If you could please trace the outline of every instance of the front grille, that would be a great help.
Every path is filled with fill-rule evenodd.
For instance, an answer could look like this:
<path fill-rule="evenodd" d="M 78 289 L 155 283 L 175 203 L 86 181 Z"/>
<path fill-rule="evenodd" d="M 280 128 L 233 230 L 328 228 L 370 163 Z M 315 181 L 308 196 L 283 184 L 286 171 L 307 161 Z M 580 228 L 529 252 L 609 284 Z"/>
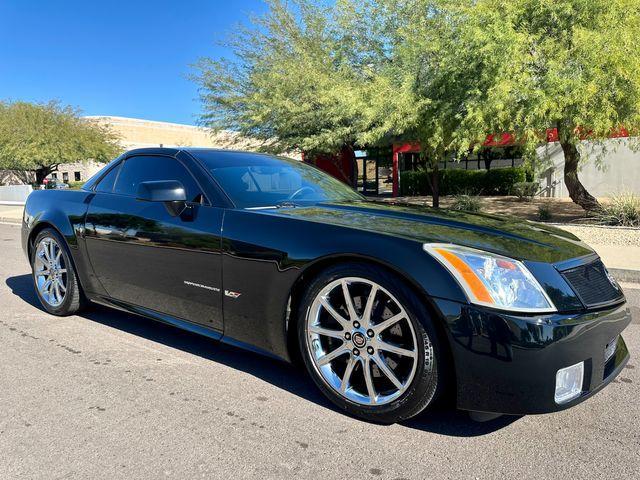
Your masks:
<path fill-rule="evenodd" d="M 571 286 L 585 306 L 592 307 L 613 303 L 623 298 L 621 290 L 610 280 L 605 267 L 601 261 L 597 261 L 562 271 L 561 273 Z"/>

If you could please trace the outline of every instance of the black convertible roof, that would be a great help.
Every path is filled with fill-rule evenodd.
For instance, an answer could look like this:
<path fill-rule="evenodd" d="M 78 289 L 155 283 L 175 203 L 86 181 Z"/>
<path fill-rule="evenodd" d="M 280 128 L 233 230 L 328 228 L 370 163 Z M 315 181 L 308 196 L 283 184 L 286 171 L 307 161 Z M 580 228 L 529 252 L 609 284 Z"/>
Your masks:
<path fill-rule="evenodd" d="M 185 152 L 200 162 L 202 162 L 207 169 L 233 166 L 260 165 L 266 166 L 284 162 L 296 162 L 296 160 L 264 153 L 238 150 L 233 150 L 210 148 L 180 147 L 173 148 L 161 147 L 145 147 L 128 151 L 119 158 L 137 155 L 161 155 L 176 156 L 181 152 Z"/>
<path fill-rule="evenodd" d="M 175 155 L 181 151 L 187 152 L 196 157 L 202 154 L 211 153 L 240 154 L 265 155 L 258 152 L 253 152 L 249 151 L 213 148 L 203 147 L 144 147 L 130 150 L 125 153 L 126 156 L 147 154 Z"/>

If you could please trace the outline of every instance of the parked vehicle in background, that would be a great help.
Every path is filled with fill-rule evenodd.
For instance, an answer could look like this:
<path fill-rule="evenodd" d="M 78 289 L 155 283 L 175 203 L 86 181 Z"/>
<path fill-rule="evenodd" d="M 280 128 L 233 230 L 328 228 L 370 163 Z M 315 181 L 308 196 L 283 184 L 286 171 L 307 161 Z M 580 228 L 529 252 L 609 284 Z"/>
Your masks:
<path fill-rule="evenodd" d="M 460 410 L 512 414 L 545 413 L 570 408 L 591 396 L 614 380 L 630 356 L 621 333 L 632 320 L 621 289 L 594 252 L 574 236 L 559 229 L 511 218 L 370 202 L 344 184 L 308 164 L 267 155 L 204 149 L 139 149 L 117 158 L 77 191 L 35 191 L 27 200 L 22 231 L 23 247 L 31 263 L 35 288 L 44 309 L 55 315 L 74 315 L 90 301 L 118 308 L 284 360 L 301 358 L 318 388 L 339 408 L 370 421 L 389 423 L 415 416 L 449 391 Z"/>
<path fill-rule="evenodd" d="M 45 185 L 45 189 L 53 189 L 62 190 L 69 189 L 69 185 L 66 183 L 53 179 L 52 180 L 44 179 L 46 180 L 44 184 Z"/>

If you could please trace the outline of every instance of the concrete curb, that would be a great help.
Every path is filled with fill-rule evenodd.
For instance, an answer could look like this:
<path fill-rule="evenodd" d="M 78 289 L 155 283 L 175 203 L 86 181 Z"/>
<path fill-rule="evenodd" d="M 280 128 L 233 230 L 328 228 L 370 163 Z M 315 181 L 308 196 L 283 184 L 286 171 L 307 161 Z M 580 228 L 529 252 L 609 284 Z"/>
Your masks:
<path fill-rule="evenodd" d="M 608 270 L 618 282 L 636 283 L 640 284 L 640 270 L 632 270 L 624 269 L 608 268 Z"/>
<path fill-rule="evenodd" d="M 21 219 L 2 217 L 0 217 L 0 223 L 6 224 L 19 225 L 23 222 L 22 221 Z"/>

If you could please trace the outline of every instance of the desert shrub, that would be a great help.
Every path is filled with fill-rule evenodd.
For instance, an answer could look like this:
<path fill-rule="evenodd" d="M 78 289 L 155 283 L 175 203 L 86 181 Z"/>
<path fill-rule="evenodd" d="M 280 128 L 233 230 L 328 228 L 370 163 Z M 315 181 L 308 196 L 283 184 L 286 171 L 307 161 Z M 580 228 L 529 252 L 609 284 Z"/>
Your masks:
<path fill-rule="evenodd" d="M 538 207 L 538 220 L 546 222 L 546 221 L 550 221 L 552 219 L 552 215 L 550 207 L 547 205 L 542 205 Z"/>
<path fill-rule="evenodd" d="M 519 200 L 524 201 L 531 201 L 539 189 L 539 182 L 518 182 L 513 185 L 512 193 L 517 196 Z"/>
<path fill-rule="evenodd" d="M 624 193 L 612 196 L 606 201 L 602 203 L 602 210 L 596 214 L 599 221 L 604 224 L 610 225 L 636 227 L 640 227 L 640 197 L 632 193 Z"/>
<path fill-rule="evenodd" d="M 482 206 L 481 204 L 481 200 L 478 196 L 466 194 L 460 194 L 455 196 L 454 200 L 450 208 L 454 210 L 470 212 L 479 212 Z"/>

